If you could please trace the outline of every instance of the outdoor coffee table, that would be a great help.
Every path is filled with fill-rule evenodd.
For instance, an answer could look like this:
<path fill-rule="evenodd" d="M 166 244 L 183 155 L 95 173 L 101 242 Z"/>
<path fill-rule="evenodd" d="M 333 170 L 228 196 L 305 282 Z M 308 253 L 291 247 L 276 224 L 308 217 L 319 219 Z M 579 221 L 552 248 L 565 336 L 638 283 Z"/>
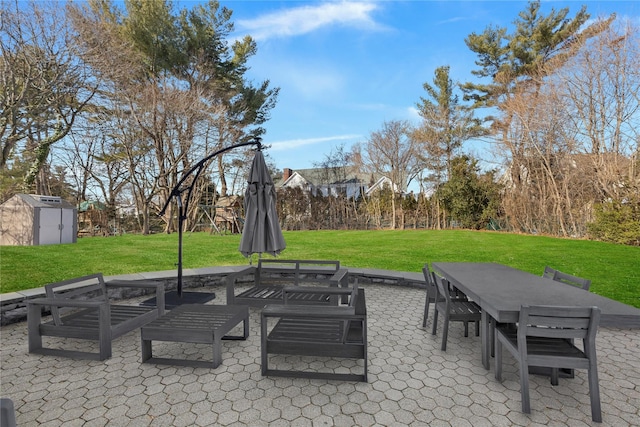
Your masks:
<path fill-rule="evenodd" d="M 142 327 L 141 326 L 142 363 L 170 364 L 186 366 L 217 368 L 222 361 L 221 350 L 222 350 L 221 339 L 245 340 L 249 334 L 249 308 L 245 306 L 186 304 L 177 307 Z M 213 362 L 168 358 L 152 357 L 152 344 L 153 340 L 160 341 L 213 344 Z M 226 335 L 242 321 L 244 328 L 243 336 L 230 336 Z"/>

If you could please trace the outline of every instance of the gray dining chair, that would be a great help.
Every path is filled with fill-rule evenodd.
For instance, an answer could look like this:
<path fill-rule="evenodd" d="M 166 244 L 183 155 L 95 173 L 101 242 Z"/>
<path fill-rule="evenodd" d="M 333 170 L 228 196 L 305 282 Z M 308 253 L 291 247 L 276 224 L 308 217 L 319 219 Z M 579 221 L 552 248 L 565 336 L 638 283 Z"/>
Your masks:
<path fill-rule="evenodd" d="M 426 284 L 426 295 L 422 327 L 426 327 L 428 318 L 429 310 L 429 305 L 436 302 L 436 296 L 437 292 L 436 285 L 433 278 L 433 272 L 431 272 L 428 266 L 428 263 L 425 263 L 422 269 Z M 456 288 L 450 287 L 448 291 L 452 299 L 463 300 L 468 300 L 467 296 Z"/>
<path fill-rule="evenodd" d="M 589 290 L 591 282 L 591 280 L 580 277 L 566 273 L 560 271 L 555 269 L 548 266 L 545 266 L 543 277 L 548 278 L 563 283 L 582 288 L 584 290 Z"/>
<path fill-rule="evenodd" d="M 558 384 L 558 368 L 587 369 L 592 418 L 593 422 L 602 422 L 595 342 L 601 312 L 598 307 L 526 306 L 520 308 L 519 322 L 516 330 L 510 325 L 495 325 L 495 376 L 498 381 L 502 381 L 502 349 L 505 348 L 518 360 L 521 391 L 522 409 L 523 413 L 530 413 L 529 380 L 529 366 L 551 368 L 551 384 Z M 574 339 L 582 339 L 582 349 L 574 344 Z"/>
<path fill-rule="evenodd" d="M 481 318 L 481 308 L 474 302 L 469 300 L 464 296 L 453 288 L 448 280 L 440 277 L 432 272 L 431 274 L 433 282 L 436 284 L 436 291 L 432 334 L 436 336 L 437 322 L 440 312 L 443 316 L 443 325 L 441 351 L 446 351 L 448 334 L 449 322 L 454 321 L 464 322 L 464 336 L 468 337 L 468 324 L 475 321 L 476 329 L 476 336 L 479 336 L 479 325 Z"/>

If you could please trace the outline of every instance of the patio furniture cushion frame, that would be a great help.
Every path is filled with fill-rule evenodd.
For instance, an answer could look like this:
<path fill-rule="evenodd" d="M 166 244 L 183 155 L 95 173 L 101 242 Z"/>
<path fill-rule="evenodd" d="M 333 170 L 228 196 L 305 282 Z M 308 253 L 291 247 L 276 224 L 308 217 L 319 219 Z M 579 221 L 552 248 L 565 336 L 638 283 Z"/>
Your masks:
<path fill-rule="evenodd" d="M 139 281 L 117 280 L 105 282 L 101 272 L 46 285 L 45 290 L 47 297 L 27 301 L 28 309 L 28 351 L 34 353 L 82 359 L 104 360 L 112 357 L 112 340 L 134 330 L 152 321 L 164 313 L 164 283 L 157 281 Z M 117 287 L 135 288 L 145 291 L 155 290 L 157 306 L 152 307 L 112 304 L 109 299 L 108 290 Z M 97 341 L 99 345 L 99 353 L 43 347 L 43 336 L 80 339 Z M 52 321 L 42 322 L 42 312 L 45 307 L 51 307 Z"/>

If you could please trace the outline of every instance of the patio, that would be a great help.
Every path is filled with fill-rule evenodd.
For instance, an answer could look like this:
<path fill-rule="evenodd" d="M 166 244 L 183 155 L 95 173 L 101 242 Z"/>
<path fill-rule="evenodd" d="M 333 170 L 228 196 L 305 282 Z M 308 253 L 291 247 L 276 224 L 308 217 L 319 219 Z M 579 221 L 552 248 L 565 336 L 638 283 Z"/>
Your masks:
<path fill-rule="evenodd" d="M 140 331 L 133 332 L 113 341 L 113 358 L 103 362 L 75 360 L 28 354 L 26 322 L 1 327 L 1 355 L 0 396 L 11 398 L 15 404 L 17 425 L 63 426 L 201 426 L 216 425 L 249 426 L 272 425 L 317 426 L 406 426 L 432 426 L 592 425 L 586 375 L 586 371 L 577 371 L 575 379 L 560 380 L 560 385 L 552 388 L 547 377 L 531 376 L 532 415 L 520 413 L 519 380 L 515 361 L 506 353 L 502 384 L 495 381 L 493 364 L 489 372 L 482 367 L 480 338 L 474 336 L 464 337 L 461 324 L 453 323 L 450 328 L 447 351 L 440 351 L 440 335 L 431 335 L 431 318 L 426 329 L 421 328 L 425 290 L 410 287 L 360 284 L 367 292 L 369 359 L 369 383 L 262 377 L 260 373 L 260 309 L 250 308 L 250 337 L 245 341 L 223 341 L 222 363 L 217 369 L 141 364 Z M 603 425 L 640 425 L 640 336 L 638 330 L 600 328 L 597 341 Z M 209 346 L 191 344 L 161 343 L 161 350 L 184 354 L 205 360 L 211 357 Z M 224 285 L 200 289 L 217 293 L 211 304 L 223 304 L 226 300 Z M 328 361 L 324 365 L 334 367 L 341 362 Z M 348 361 L 337 369 L 350 369 Z M 79 348 L 90 344 L 78 342 Z"/>

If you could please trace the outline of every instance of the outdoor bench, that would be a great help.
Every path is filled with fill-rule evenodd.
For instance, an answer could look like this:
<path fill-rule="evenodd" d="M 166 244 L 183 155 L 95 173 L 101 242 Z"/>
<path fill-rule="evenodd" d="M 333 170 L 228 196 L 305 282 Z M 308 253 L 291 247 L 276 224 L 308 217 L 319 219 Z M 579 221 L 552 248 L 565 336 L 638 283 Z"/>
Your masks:
<path fill-rule="evenodd" d="M 340 261 L 324 260 L 295 260 L 259 259 L 257 266 L 250 266 L 240 271 L 230 274 L 226 279 L 226 296 L 228 305 L 246 305 L 256 307 L 263 307 L 268 304 L 283 304 L 283 287 L 288 286 L 294 286 L 318 284 L 330 287 L 348 287 L 348 270 L 340 267 Z M 336 299 L 327 294 L 318 293 L 314 295 L 308 294 L 296 294 L 289 296 L 292 301 L 297 300 L 295 304 L 335 304 Z M 251 287 L 236 294 L 236 286 L 244 282 L 249 282 Z"/>
<path fill-rule="evenodd" d="M 115 280 L 105 283 L 102 273 L 98 273 L 49 284 L 45 286 L 46 297 L 27 301 L 28 309 L 28 348 L 31 353 L 70 357 L 76 359 L 86 359 L 105 360 L 112 356 L 112 340 L 136 329 L 154 320 L 164 313 L 164 283 L 154 281 L 135 281 Z M 155 290 L 157 303 L 155 307 L 110 304 L 108 289 L 117 287 L 137 288 L 143 290 Z M 42 336 L 80 339 L 98 341 L 99 345 L 99 353 L 58 348 L 43 347 Z M 51 308 L 52 320 L 42 323 L 43 307 Z"/>
<path fill-rule="evenodd" d="M 267 305 L 261 312 L 261 351 L 262 375 L 310 378 L 367 382 L 367 315 L 364 289 L 352 288 L 333 288 L 329 290 L 333 295 L 351 296 L 348 305 L 330 306 L 317 306 L 290 304 L 282 305 Z M 269 369 L 269 355 L 281 355 L 314 356 L 355 359 L 364 361 L 363 374 L 285 369 Z M 285 293 L 310 293 L 319 292 L 317 288 L 301 288 L 287 287 Z M 269 330 L 269 318 L 277 318 L 277 323 Z"/>

